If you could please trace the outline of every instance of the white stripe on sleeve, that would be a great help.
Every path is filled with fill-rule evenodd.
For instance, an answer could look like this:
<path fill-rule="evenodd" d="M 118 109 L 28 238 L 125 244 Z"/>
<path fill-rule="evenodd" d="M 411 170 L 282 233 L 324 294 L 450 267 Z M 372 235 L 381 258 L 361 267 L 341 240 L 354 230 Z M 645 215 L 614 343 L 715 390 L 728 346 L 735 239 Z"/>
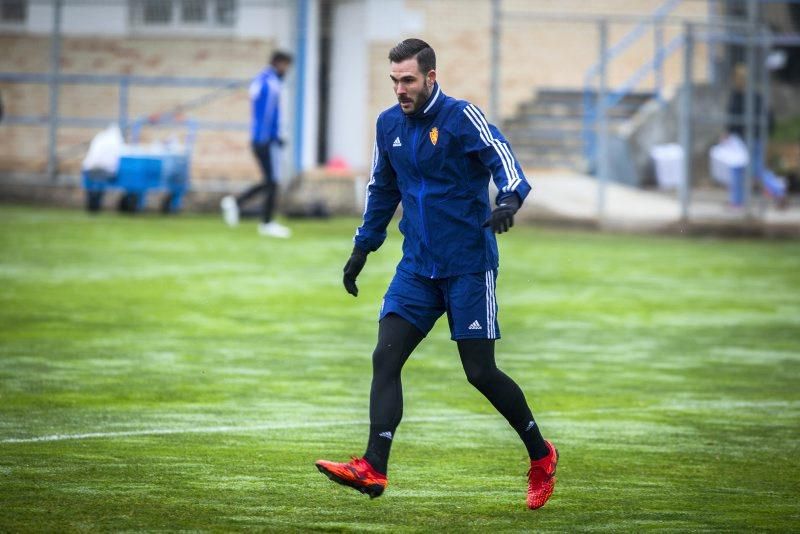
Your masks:
<path fill-rule="evenodd" d="M 515 161 L 511 153 L 506 144 L 497 139 L 492 136 L 488 123 L 479 111 L 470 103 L 463 111 L 479 132 L 481 138 L 486 145 L 494 148 L 502 162 L 506 175 L 508 183 L 503 189 L 504 192 L 510 191 L 514 191 L 521 180 L 516 169 Z"/>
<path fill-rule="evenodd" d="M 505 189 L 507 191 L 514 191 L 516 187 L 521 181 L 516 169 L 516 163 L 507 144 L 493 138 L 488 123 L 485 118 L 474 105 L 471 104 L 467 107 L 471 107 L 473 112 L 495 145 L 506 154 L 508 162 L 512 172 L 508 177 L 508 183 Z"/>
<path fill-rule="evenodd" d="M 498 148 L 490 132 L 483 129 L 480 123 L 472 114 L 468 107 L 464 109 L 464 112 L 467 117 L 472 123 L 478 131 L 481 139 L 487 146 L 492 146 L 497 153 L 500 159 L 507 177 L 510 183 L 512 175 L 506 157 Z"/>
<path fill-rule="evenodd" d="M 376 168 L 378 163 L 379 155 L 377 144 L 377 139 L 376 139 L 373 146 L 373 153 L 372 166 L 370 175 L 370 179 L 367 184 L 365 193 L 364 212 L 365 217 L 368 208 L 370 195 L 370 185 L 373 185 L 375 182 L 375 174 Z"/>

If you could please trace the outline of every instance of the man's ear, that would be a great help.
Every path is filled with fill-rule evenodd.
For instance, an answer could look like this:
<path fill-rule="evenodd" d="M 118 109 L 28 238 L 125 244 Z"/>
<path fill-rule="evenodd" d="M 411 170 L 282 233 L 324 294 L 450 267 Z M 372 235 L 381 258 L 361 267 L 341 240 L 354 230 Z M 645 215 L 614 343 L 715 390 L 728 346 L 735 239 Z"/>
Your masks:
<path fill-rule="evenodd" d="M 436 71 L 434 70 L 430 70 L 426 76 L 426 81 L 429 86 L 429 87 L 433 87 L 434 84 L 436 80 Z"/>

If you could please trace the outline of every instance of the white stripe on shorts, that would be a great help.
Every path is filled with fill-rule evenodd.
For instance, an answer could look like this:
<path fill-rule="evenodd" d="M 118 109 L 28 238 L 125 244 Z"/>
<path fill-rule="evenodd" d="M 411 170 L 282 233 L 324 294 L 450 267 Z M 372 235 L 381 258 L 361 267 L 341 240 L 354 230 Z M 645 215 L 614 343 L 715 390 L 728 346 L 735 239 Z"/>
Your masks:
<path fill-rule="evenodd" d="M 495 289 L 494 284 L 494 273 L 490 270 L 485 273 L 486 286 L 487 330 L 487 339 L 496 339 L 495 319 L 496 315 Z"/>

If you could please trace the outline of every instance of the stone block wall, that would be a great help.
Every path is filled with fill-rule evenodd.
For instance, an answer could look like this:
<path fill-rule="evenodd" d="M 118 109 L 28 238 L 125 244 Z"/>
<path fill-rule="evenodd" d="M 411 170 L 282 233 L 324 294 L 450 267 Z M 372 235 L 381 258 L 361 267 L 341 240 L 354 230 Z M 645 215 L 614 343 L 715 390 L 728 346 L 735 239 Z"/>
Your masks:
<path fill-rule="evenodd" d="M 125 38 L 65 37 L 62 42 L 62 73 L 67 74 L 121 74 L 155 76 L 210 77 L 248 80 L 265 65 L 274 43 L 256 40 L 176 38 Z M 201 131 L 196 140 L 192 164 L 193 180 L 253 180 L 260 174 L 250 153 L 248 131 Z M 0 172 L 44 172 L 47 164 L 49 130 L 47 126 L 12 125 L 2 124 L 0 128 Z M 59 90 L 59 108 L 62 116 L 86 118 L 105 117 L 116 119 L 119 112 L 119 87 L 115 85 L 80 85 L 64 84 Z M 47 73 L 49 69 L 49 38 L 26 35 L 1 35 L 0 40 L 0 71 L 11 72 Z M 217 91 L 213 88 L 185 88 L 130 86 L 128 112 L 129 120 L 171 110 L 178 105 Z M 39 84 L 0 83 L 6 114 L 46 116 L 49 110 L 49 87 Z M 247 87 L 234 90 L 217 92 L 218 97 L 213 102 L 191 111 L 191 116 L 199 120 L 248 122 L 250 113 Z M 78 173 L 87 147 L 97 128 L 59 128 L 58 145 L 61 173 Z M 165 139 L 174 134 L 180 139 L 185 138 L 186 128 L 167 129 L 143 127 L 142 142 Z"/>

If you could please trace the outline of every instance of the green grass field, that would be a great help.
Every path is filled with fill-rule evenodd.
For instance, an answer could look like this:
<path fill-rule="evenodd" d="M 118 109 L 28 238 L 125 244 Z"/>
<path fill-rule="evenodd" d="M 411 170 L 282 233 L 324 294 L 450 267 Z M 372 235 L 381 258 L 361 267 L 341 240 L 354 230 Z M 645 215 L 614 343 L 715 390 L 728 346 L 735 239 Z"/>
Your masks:
<path fill-rule="evenodd" d="M 544 433 L 560 448 L 559 481 L 550 503 L 536 513 L 524 509 L 526 458 L 515 432 L 465 380 L 444 319 L 412 357 L 404 371 L 405 417 L 394 444 L 388 491 L 376 501 L 330 482 L 312 466 L 316 458 L 343 459 L 364 452 L 371 358 L 379 303 L 399 256 L 400 237 L 394 227 L 384 248 L 369 257 L 356 300 L 341 288 L 341 269 L 349 254 L 355 219 L 293 223 L 295 237 L 287 242 L 259 238 L 252 223 L 230 230 L 214 216 L 90 216 L 78 211 L 2 206 L 0 216 L 0 531 L 196 530 L 571 531 L 785 531 L 800 529 L 800 242 L 621 236 L 516 227 L 501 238 L 501 266 L 498 293 L 503 340 L 498 343 L 498 364 L 523 386 Z"/>

